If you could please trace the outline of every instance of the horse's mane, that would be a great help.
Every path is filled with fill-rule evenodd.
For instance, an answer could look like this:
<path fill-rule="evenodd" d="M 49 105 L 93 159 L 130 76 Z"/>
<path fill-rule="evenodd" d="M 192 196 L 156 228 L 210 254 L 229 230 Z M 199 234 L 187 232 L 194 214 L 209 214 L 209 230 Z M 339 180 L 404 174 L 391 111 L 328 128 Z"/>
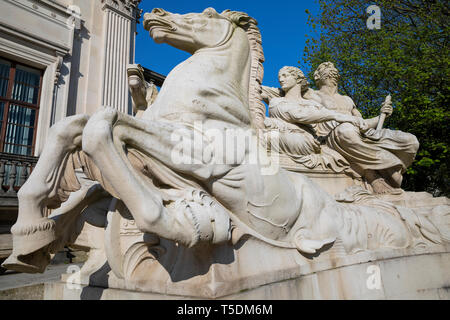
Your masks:
<path fill-rule="evenodd" d="M 245 13 L 236 11 L 225 10 L 220 14 L 222 15 L 246 31 L 250 45 L 251 53 L 251 66 L 249 84 L 249 108 L 252 126 L 256 128 L 264 128 L 264 122 L 266 111 L 266 109 L 261 97 L 262 87 L 262 83 L 264 72 L 263 64 L 264 60 L 264 55 L 262 47 L 261 33 L 257 25 L 257 21 L 249 16 Z"/>

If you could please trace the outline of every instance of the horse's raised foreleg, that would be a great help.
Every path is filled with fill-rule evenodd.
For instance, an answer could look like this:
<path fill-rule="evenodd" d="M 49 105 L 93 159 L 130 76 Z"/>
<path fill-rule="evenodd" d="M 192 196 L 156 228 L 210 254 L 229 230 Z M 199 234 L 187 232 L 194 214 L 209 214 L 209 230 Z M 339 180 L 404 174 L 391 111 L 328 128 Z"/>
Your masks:
<path fill-rule="evenodd" d="M 50 244 L 56 239 L 55 230 L 55 221 L 46 217 L 46 207 L 51 206 L 56 207 L 62 202 L 66 200 L 61 192 L 61 182 L 66 172 L 66 167 L 71 154 L 81 147 L 81 139 L 82 131 L 88 119 L 88 115 L 79 115 L 66 118 L 51 127 L 44 149 L 36 166 L 25 183 L 18 192 L 19 208 L 17 221 L 11 229 L 13 237 L 13 253 L 4 264 L 7 268 L 27 272 L 42 272 L 48 262 L 48 253 L 41 250 Z M 64 184 L 65 191 L 74 191 L 80 187 L 77 180 L 66 177 Z"/>
<path fill-rule="evenodd" d="M 172 160 L 171 153 L 175 144 L 171 139 L 171 134 L 177 130 L 181 130 L 182 126 L 176 124 L 157 122 L 143 121 L 121 114 L 111 108 L 106 108 L 93 115 L 87 124 L 83 133 L 83 150 L 93 160 L 97 167 L 101 168 L 103 177 L 131 212 L 140 230 L 144 232 L 155 233 L 165 238 L 180 242 L 189 246 L 195 243 L 197 235 L 196 227 L 193 222 L 181 212 L 173 212 L 169 213 L 163 202 L 161 195 L 130 163 L 124 150 L 124 144 L 134 147 L 148 156 L 161 162 L 171 168 L 175 168 L 179 171 L 193 172 L 193 165 L 178 163 Z M 207 178 L 213 173 L 209 168 L 198 164 L 194 174 L 198 179 Z M 127 139 L 123 132 L 127 132 L 128 137 L 132 136 L 132 139 Z"/>

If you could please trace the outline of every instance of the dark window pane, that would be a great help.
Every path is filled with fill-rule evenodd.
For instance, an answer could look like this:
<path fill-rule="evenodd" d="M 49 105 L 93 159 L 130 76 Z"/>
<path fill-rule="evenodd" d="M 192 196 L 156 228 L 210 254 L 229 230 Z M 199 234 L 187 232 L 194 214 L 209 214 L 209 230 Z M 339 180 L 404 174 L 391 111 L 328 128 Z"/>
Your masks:
<path fill-rule="evenodd" d="M 33 142 L 34 126 L 36 110 L 11 104 L 9 108 L 6 131 L 5 143 L 3 152 L 27 155 L 31 155 L 31 147 Z"/>
<path fill-rule="evenodd" d="M 24 107 L 17 105 L 11 104 L 9 108 L 8 117 L 8 123 L 19 124 L 19 125 L 30 126 L 34 126 L 36 111 L 36 110 L 29 108 Z"/>
<path fill-rule="evenodd" d="M 31 147 L 8 144 L 5 144 L 4 148 L 4 152 L 6 153 L 10 153 L 14 154 L 31 156 Z"/>
<path fill-rule="evenodd" d="M 0 59 L 0 96 L 1 96 L 5 97 L 7 92 L 8 80 L 9 77 L 11 64 L 7 61 Z"/>
<path fill-rule="evenodd" d="M 4 102 L 0 102 L 0 133 L 3 125 L 3 117 L 5 104 Z"/>
<path fill-rule="evenodd" d="M 5 60 L 1 59 L 0 60 L 0 76 L 8 78 L 9 76 L 9 72 L 11 65 L 11 63 Z"/>
<path fill-rule="evenodd" d="M 0 96 L 5 97 L 6 97 L 7 92 L 8 80 L 3 78 L 0 78 Z"/>
<path fill-rule="evenodd" d="M 29 103 L 36 104 L 38 96 L 39 88 L 40 75 L 40 71 L 26 67 L 18 65 L 16 68 L 16 70 L 13 91 L 12 95 L 12 99 Z"/>
<path fill-rule="evenodd" d="M 40 71 L 36 69 L 31 68 L 20 65 L 16 65 L 16 80 L 19 76 L 20 79 L 19 82 L 22 82 L 28 85 L 35 86 L 39 86 L 40 76 Z"/>

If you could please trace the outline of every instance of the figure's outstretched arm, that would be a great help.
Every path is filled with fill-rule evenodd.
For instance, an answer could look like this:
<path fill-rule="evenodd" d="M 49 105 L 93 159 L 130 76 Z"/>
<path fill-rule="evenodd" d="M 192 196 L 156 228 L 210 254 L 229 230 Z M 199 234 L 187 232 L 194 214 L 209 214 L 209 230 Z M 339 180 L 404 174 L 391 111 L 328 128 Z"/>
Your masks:
<path fill-rule="evenodd" d="M 297 124 L 297 123 L 304 124 L 312 124 L 334 120 L 341 123 L 344 122 L 349 122 L 360 128 L 364 128 L 364 119 L 357 117 L 344 114 L 330 110 L 324 107 L 319 107 L 315 105 L 305 105 L 290 101 L 283 101 L 281 106 L 272 109 L 272 116 L 283 120 L 287 122 Z"/>
<path fill-rule="evenodd" d="M 264 102 L 268 104 L 269 104 L 271 99 L 275 97 L 281 97 L 282 95 L 282 91 L 280 88 L 276 88 L 272 87 L 262 86 L 262 91 L 261 96 Z"/>
<path fill-rule="evenodd" d="M 377 125 L 379 120 L 379 116 L 373 118 L 367 119 L 364 120 L 366 124 L 366 128 L 364 129 L 375 128 L 376 128 Z M 362 114 L 357 110 L 355 105 L 353 103 L 352 115 L 359 118 L 363 119 Z"/>
<path fill-rule="evenodd" d="M 391 115 L 393 111 L 392 104 L 390 100 L 389 98 L 389 100 L 384 102 L 380 110 L 380 115 L 384 113 L 387 117 Z M 380 116 L 378 116 L 365 120 L 366 123 L 368 128 L 373 128 L 373 129 L 377 128 L 377 126 L 380 120 Z M 362 117 L 361 113 L 357 110 L 355 105 L 353 103 L 352 115 Z"/>

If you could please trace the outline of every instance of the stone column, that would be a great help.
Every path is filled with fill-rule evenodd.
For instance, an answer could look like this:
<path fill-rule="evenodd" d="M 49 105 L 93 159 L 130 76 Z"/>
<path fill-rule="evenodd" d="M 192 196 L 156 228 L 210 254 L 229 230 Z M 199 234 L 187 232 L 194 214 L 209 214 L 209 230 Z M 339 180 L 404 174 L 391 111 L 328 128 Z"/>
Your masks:
<path fill-rule="evenodd" d="M 101 104 L 113 107 L 124 113 L 130 113 L 129 102 L 129 94 L 127 84 L 127 79 L 126 68 L 128 64 L 134 62 L 134 44 L 136 25 L 141 13 L 137 6 L 141 0 L 101 0 L 104 14 L 103 21 L 103 42 L 104 52 L 102 89 Z"/>

